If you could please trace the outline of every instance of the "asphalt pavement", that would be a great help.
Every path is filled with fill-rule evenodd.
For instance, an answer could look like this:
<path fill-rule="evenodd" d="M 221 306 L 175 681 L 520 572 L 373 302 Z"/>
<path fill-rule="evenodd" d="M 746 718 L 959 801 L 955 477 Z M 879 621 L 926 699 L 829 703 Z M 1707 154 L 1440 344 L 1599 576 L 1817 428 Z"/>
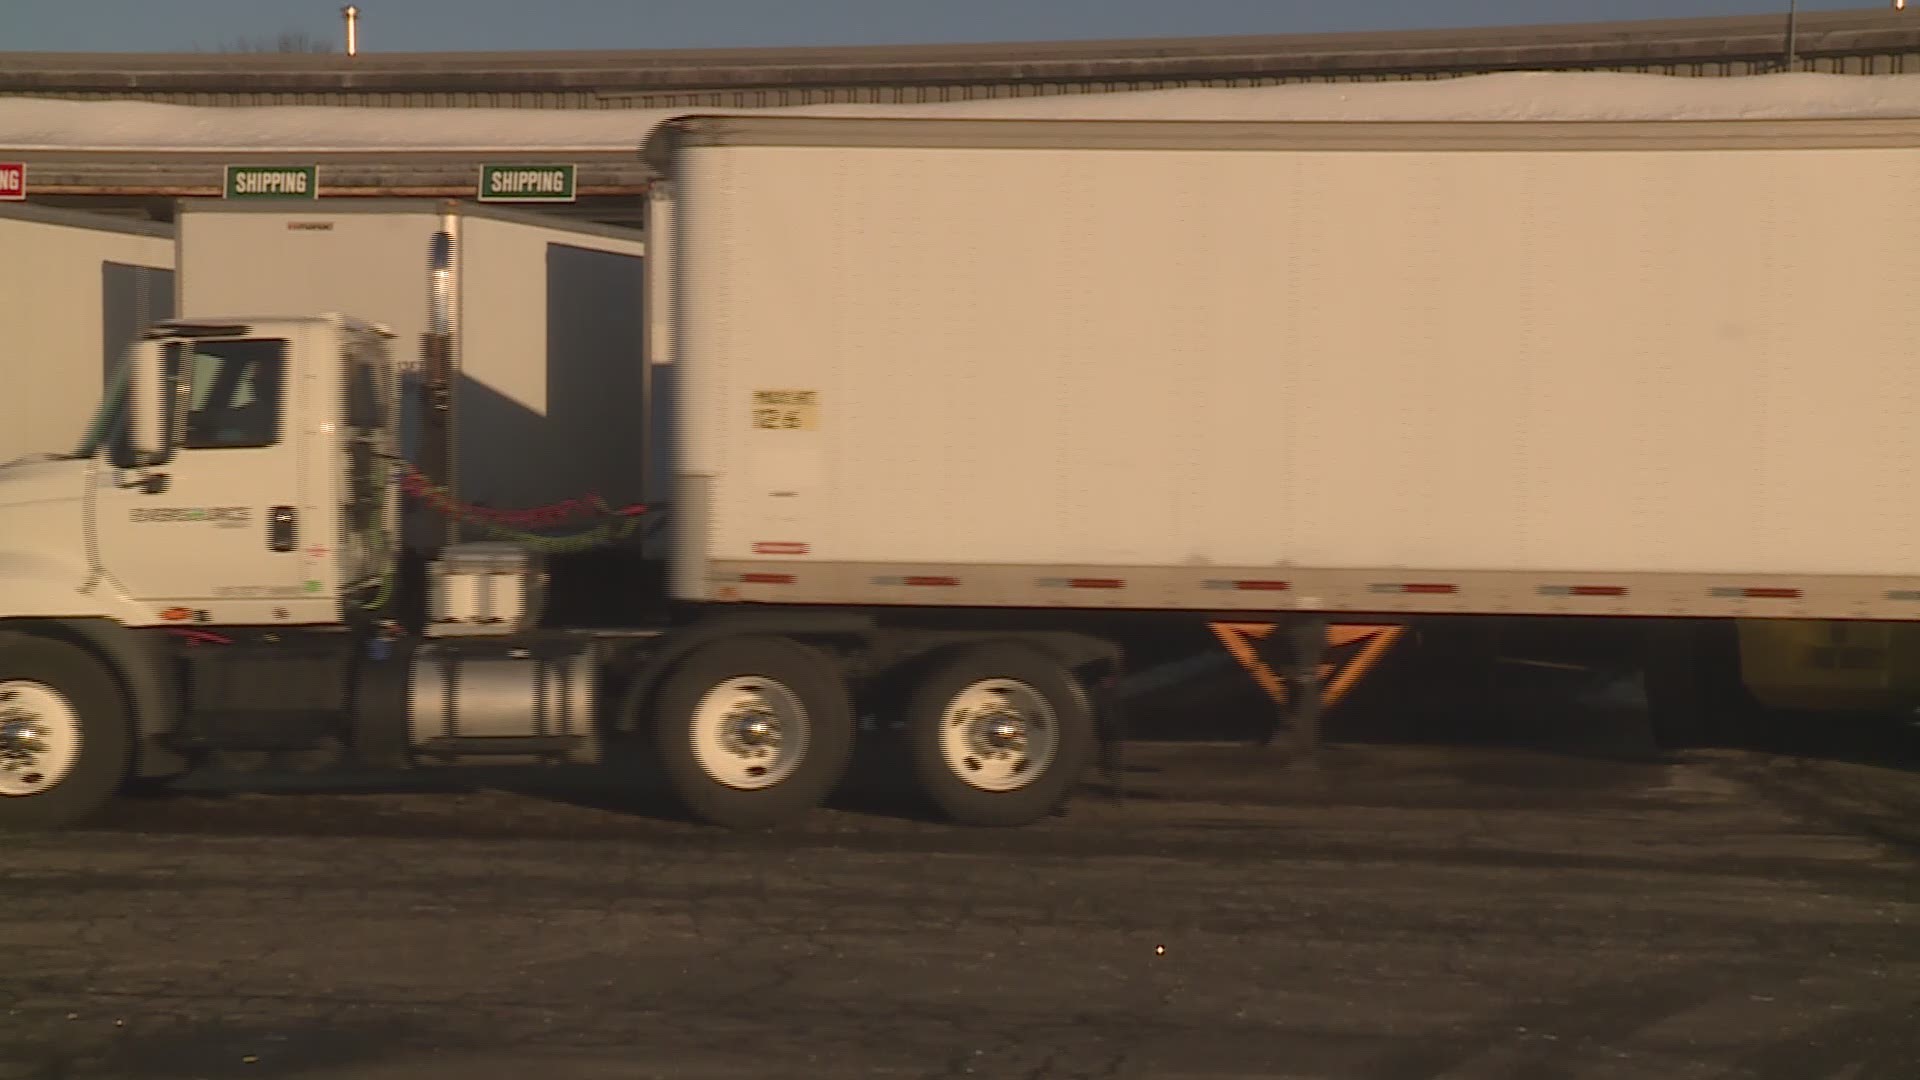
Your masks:
<path fill-rule="evenodd" d="M 452 790 L 230 792 L 126 800 L 97 829 L 9 840 L 0 903 L 0 1077 L 682 1078 L 807 1077 L 1502 1078 L 1615 1077 L 1893 1080 L 1920 1075 L 1920 773 L 1724 752 L 1660 759 L 1494 748 L 1336 747 L 1318 771 L 1284 769 L 1279 755 L 1231 745 L 1135 747 L 1121 803 L 1091 788 L 1067 815 L 1021 830 L 963 830 L 929 823 L 884 802 L 825 811 L 788 835 L 732 835 L 660 817 L 606 782 Z"/>

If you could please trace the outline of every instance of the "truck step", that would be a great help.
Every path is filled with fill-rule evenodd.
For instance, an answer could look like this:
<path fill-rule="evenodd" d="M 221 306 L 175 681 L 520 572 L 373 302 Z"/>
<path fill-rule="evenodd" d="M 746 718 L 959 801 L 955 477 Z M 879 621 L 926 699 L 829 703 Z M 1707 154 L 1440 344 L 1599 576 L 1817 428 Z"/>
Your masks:
<path fill-rule="evenodd" d="M 211 710 L 191 715 L 171 737 L 172 744 L 182 749 L 240 751 L 300 751 L 320 747 L 341 735 L 341 722 L 337 713 L 295 709 L 279 710 Z"/>
<path fill-rule="evenodd" d="M 347 675 L 350 653 L 333 642 L 313 646 L 293 644 L 267 645 L 237 645 L 191 651 L 183 655 L 189 675 L 190 704 L 194 713 L 258 714 L 305 713 L 340 715 L 347 707 Z"/>

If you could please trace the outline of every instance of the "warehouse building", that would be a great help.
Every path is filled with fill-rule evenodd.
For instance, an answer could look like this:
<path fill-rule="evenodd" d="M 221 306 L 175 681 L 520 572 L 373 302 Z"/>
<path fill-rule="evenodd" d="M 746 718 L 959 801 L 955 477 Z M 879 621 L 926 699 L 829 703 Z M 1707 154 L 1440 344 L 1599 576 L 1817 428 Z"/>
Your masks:
<path fill-rule="evenodd" d="M 1887 9 L 1774 16 L 1432 31 L 1081 42 L 893 47 L 592 52 L 386 54 L 369 40 L 357 54 L 0 54 L 0 98 L 141 102 L 214 107 L 296 105 L 389 109 L 640 110 L 952 102 L 1200 87 L 1257 87 L 1291 83 L 1432 80 L 1513 71 L 1621 71 L 1696 77 L 1737 76 L 1791 70 L 1863 75 L 1920 72 L 1920 14 Z M 26 163 L 26 200 L 164 219 L 176 197 L 221 195 L 226 159 L 187 151 L 137 154 L 7 146 L 0 140 L 0 163 Z M 329 196 L 382 195 L 473 197 L 482 165 L 535 164 L 538 157 L 505 146 L 440 155 L 345 154 L 330 159 L 320 180 Z M 630 152 L 576 155 L 568 200 L 551 211 L 618 222 L 645 184 L 644 171 Z"/>

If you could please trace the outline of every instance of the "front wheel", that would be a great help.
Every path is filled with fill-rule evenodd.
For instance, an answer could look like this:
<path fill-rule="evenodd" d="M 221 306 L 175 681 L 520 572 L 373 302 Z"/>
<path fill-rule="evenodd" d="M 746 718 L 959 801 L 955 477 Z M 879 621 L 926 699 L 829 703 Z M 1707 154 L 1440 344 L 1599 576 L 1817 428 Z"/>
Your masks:
<path fill-rule="evenodd" d="M 0 634 L 0 829 L 55 829 L 80 823 L 104 808 L 128 773 L 129 748 L 125 712 L 111 674 L 85 650 L 63 642 L 15 634 Z"/>
<path fill-rule="evenodd" d="M 852 750 L 852 715 L 844 680 L 826 657 L 814 650 L 784 638 L 744 637 L 708 644 L 679 665 L 657 698 L 655 731 L 661 762 L 674 793 L 695 817 L 710 824 L 755 830 L 793 822 L 824 802 L 845 773 Z"/>
<path fill-rule="evenodd" d="M 1093 744 L 1093 717 L 1088 695 L 1070 671 L 1041 652 L 1018 644 L 970 647 L 941 666 L 922 684 L 909 707 L 908 724 L 914 767 L 921 789 L 944 816 L 960 824 L 984 826 L 1021 826 L 1047 816 L 1065 802 L 1083 770 Z"/>

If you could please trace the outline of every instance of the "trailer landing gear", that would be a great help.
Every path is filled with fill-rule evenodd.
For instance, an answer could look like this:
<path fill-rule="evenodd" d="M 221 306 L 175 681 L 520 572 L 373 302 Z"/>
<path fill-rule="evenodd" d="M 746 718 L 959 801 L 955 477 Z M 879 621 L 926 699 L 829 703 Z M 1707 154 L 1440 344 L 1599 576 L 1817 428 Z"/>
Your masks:
<path fill-rule="evenodd" d="M 1327 646 L 1327 620 L 1321 617 L 1308 616 L 1288 620 L 1274 632 L 1259 641 L 1256 647 L 1268 665 L 1280 674 L 1286 686 L 1285 701 L 1276 703 L 1270 725 L 1262 740 L 1262 746 L 1274 745 L 1283 729 L 1290 729 L 1291 762 L 1310 767 L 1316 765 L 1321 744 L 1321 721 L 1324 710 L 1324 687 L 1322 672 Z"/>

